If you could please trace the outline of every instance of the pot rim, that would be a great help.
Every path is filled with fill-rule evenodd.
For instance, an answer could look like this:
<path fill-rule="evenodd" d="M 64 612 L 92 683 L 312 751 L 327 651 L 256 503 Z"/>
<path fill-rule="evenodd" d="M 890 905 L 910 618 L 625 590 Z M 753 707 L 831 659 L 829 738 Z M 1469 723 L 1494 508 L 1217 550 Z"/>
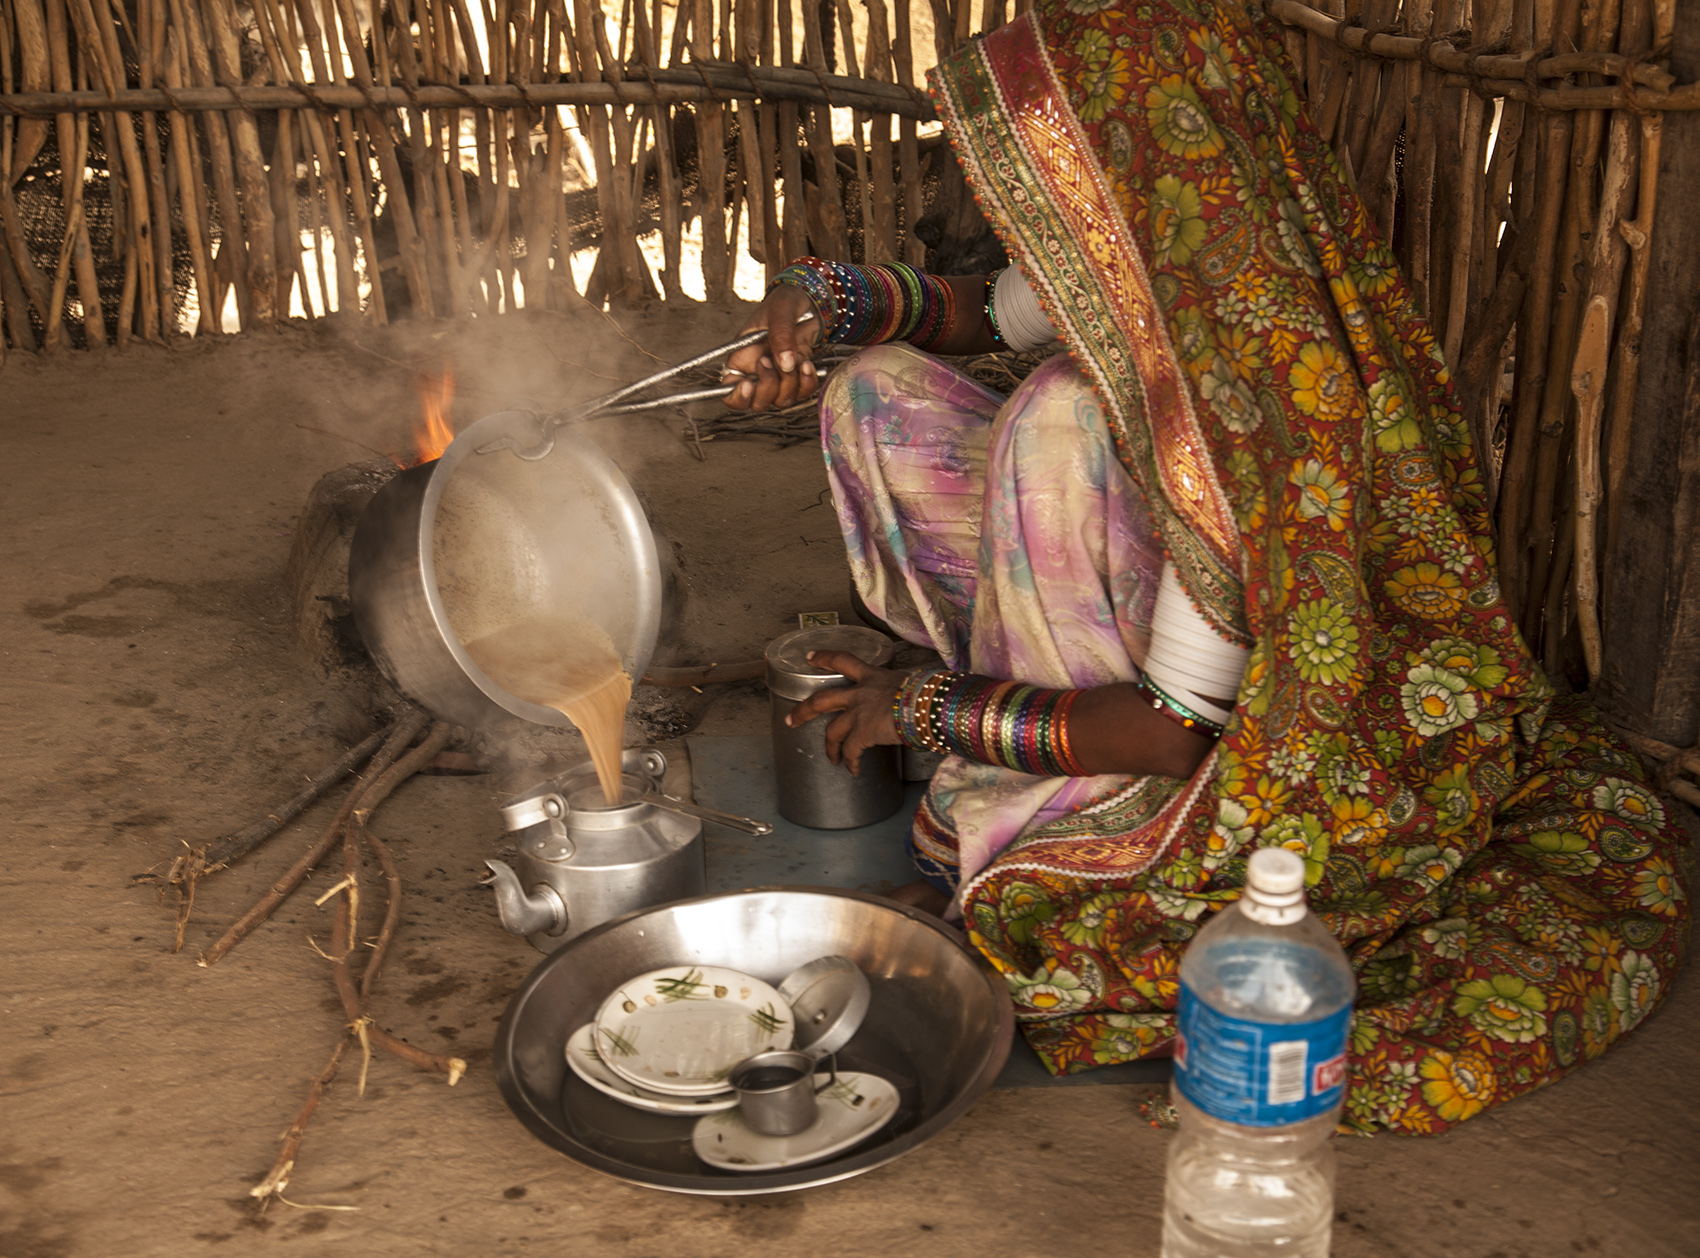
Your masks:
<path fill-rule="evenodd" d="M 530 703 L 506 691 L 489 678 L 470 657 L 450 621 L 435 575 L 434 536 L 435 520 L 442 493 L 455 471 L 470 457 L 518 457 L 505 449 L 483 452 L 493 442 L 507 436 L 523 447 L 535 444 L 542 419 L 535 411 L 509 410 L 487 415 L 460 432 L 431 467 L 423 494 L 417 522 L 417 549 L 422 590 L 434 627 L 456 664 L 487 698 L 509 713 L 534 724 L 575 729 L 570 719 L 558 709 Z M 619 531 L 632 552 L 642 585 L 638 600 L 637 622 L 629 656 L 622 652 L 622 661 L 636 685 L 646 670 L 659 635 L 662 596 L 658 556 L 648 519 L 630 484 L 618 466 L 585 432 L 566 426 L 555 429 L 555 444 L 547 459 L 568 453 L 605 494 Z"/>

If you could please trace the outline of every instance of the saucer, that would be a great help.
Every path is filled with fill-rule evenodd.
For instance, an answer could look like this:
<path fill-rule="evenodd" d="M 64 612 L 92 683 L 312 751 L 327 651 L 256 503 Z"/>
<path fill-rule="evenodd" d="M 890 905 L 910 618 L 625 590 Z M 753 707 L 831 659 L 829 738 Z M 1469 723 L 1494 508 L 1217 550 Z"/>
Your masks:
<path fill-rule="evenodd" d="M 603 1063 L 594 1045 L 595 1029 L 593 1024 L 585 1023 L 568 1039 L 564 1052 L 567 1063 L 577 1076 L 596 1089 L 636 1108 L 667 1114 L 700 1115 L 715 1113 L 737 1107 L 737 1093 L 730 1091 L 697 1097 L 670 1096 L 639 1087 L 618 1076 Z"/>
<path fill-rule="evenodd" d="M 702 1161 L 721 1170 L 747 1173 L 773 1171 L 821 1161 L 847 1150 L 872 1135 L 893 1118 L 898 1108 L 898 1091 L 890 1082 L 874 1074 L 840 1071 L 837 1082 L 818 1095 L 818 1114 L 813 1124 L 798 1134 L 780 1137 L 751 1132 L 737 1109 L 706 1116 L 695 1123 L 691 1146 Z"/>
<path fill-rule="evenodd" d="M 641 1088 L 673 1096 L 702 1096 L 724 1093 L 730 1070 L 749 1057 L 771 1049 L 790 1049 L 795 1021 L 789 1006 L 773 987 L 751 976 L 729 969 L 707 966 L 676 966 L 641 975 L 624 983 L 603 1002 L 595 1018 L 595 1046 L 603 1062 L 615 1074 Z"/>

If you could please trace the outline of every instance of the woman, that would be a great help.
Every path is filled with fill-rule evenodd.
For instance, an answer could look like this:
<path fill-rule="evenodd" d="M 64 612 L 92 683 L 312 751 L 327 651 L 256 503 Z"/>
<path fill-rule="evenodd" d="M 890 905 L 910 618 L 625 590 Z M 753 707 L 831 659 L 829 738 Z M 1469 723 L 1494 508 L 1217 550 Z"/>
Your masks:
<path fill-rule="evenodd" d="M 1477 466 L 1432 336 L 1341 170 L 1300 106 L 1278 38 L 1239 6 L 1066 0 L 1041 7 L 957 54 L 932 81 L 960 161 L 1018 269 L 994 281 L 803 261 L 780 278 L 757 317 L 769 343 L 730 360 L 746 377 L 730 405 L 784 407 L 816 387 L 807 351 L 818 338 L 880 343 L 835 372 L 820 404 L 829 472 L 862 599 L 902 637 L 937 648 L 948 669 L 901 676 L 833 658 L 859 684 L 803 703 L 793 721 L 834 713 L 827 737 L 853 767 L 866 746 L 901 741 L 949 750 L 911 836 L 921 871 L 950 891 L 973 941 L 1006 976 L 1029 1039 L 1053 1072 L 1165 1053 L 1172 1039 L 1179 957 L 1203 918 L 1237 896 L 1250 850 L 1282 844 L 1306 858 L 1312 904 L 1346 946 L 1361 979 L 1345 1120 L 1362 1130 L 1438 1131 L 1600 1054 L 1662 1000 L 1685 951 L 1689 917 L 1674 825 L 1629 756 L 1578 699 L 1554 696 L 1502 602 Z M 949 355 L 993 349 L 1014 330 L 1065 345 L 1005 401 L 908 344 Z"/>

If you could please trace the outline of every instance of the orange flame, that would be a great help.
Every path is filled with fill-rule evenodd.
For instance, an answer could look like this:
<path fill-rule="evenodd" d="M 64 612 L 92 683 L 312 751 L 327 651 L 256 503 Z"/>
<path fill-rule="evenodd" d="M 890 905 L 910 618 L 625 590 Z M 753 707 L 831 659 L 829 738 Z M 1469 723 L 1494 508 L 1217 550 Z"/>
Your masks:
<path fill-rule="evenodd" d="M 451 372 L 446 366 L 440 376 L 426 377 L 419 389 L 423 413 L 422 421 L 415 429 L 415 442 L 417 450 L 417 464 L 422 464 L 439 458 L 454 439 L 454 432 L 447 417 L 454 394 L 454 380 Z"/>

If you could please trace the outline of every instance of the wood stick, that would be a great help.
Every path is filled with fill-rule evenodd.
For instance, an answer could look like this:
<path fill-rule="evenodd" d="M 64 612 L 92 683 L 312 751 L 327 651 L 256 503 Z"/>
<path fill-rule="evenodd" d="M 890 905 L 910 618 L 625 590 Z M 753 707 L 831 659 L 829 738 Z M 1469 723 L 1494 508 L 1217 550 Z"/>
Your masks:
<path fill-rule="evenodd" d="M 682 247 L 679 180 L 673 149 L 671 109 L 664 103 L 656 102 L 649 107 L 654 133 L 654 155 L 661 225 L 663 264 L 661 278 L 665 300 L 676 301 L 683 297 L 680 270 Z M 634 7 L 636 49 L 646 78 L 659 69 L 657 30 L 651 23 L 640 0 Z"/>
<path fill-rule="evenodd" d="M 330 217 L 340 226 L 344 212 L 352 212 L 352 234 L 360 240 L 371 295 L 371 317 L 381 325 L 388 319 L 379 279 L 374 230 L 366 190 L 367 170 L 359 163 L 359 150 L 354 140 L 352 112 L 344 108 L 315 128 L 316 144 L 323 142 L 315 157 L 337 196 L 336 212 Z M 293 0 L 293 9 L 307 47 L 316 86 L 344 83 L 341 49 L 333 42 L 327 50 L 326 38 L 337 39 L 334 14 L 322 31 L 310 0 Z M 345 260 L 339 249 L 339 308 L 351 311 L 359 310 L 358 285 L 354 275 L 354 244 L 344 229 L 348 252 Z M 345 169 L 339 177 L 330 141 L 334 135 L 340 139 Z M 345 186 L 350 210 L 344 211 L 341 197 Z"/>
<path fill-rule="evenodd" d="M 307 112 L 278 111 L 272 159 L 265 173 L 274 223 L 273 240 L 276 268 L 274 308 L 282 318 L 291 312 L 291 298 L 297 276 L 301 281 L 301 300 L 304 313 L 310 318 L 312 311 L 306 275 L 301 272 L 300 216 L 296 174 L 298 165 L 295 154 L 295 131 L 298 120 Z M 283 50 L 282 35 L 273 29 L 265 0 L 252 0 L 251 9 L 274 84 L 291 80 Z M 303 123 L 302 140 L 304 149 L 310 148 Z M 315 238 L 315 255 L 319 249 Z"/>
<path fill-rule="evenodd" d="M 209 845 L 205 857 L 207 874 L 225 868 L 246 855 L 283 828 L 325 792 L 348 776 L 357 766 L 374 755 L 395 727 L 393 722 L 377 730 L 345 753 L 276 810 L 240 830 Z"/>
<path fill-rule="evenodd" d="M 1532 595 L 1551 586 L 1549 567 L 1556 562 L 1560 548 L 1567 559 L 1572 552 L 1568 541 L 1555 545 L 1558 512 L 1554 505 L 1561 489 L 1572 418 L 1572 402 L 1567 369 L 1573 354 L 1582 313 L 1581 279 L 1587 259 L 1585 241 L 1596 202 L 1597 159 L 1604 128 L 1600 112 L 1578 114 L 1572 137 L 1570 159 L 1572 174 L 1566 189 L 1557 260 L 1560 278 L 1547 361 L 1554 367 L 1545 378 L 1527 536 L 1531 558 L 1530 579 Z M 1532 596 L 1523 630 L 1531 645 L 1541 639 L 1540 613 L 1554 604 L 1551 596 L 1538 602 Z M 1583 36 L 1585 46 L 1594 46 L 1600 38 L 1597 22 L 1591 21 Z"/>
<path fill-rule="evenodd" d="M 435 317 L 428 267 L 407 188 L 400 168 L 385 112 L 370 108 L 364 111 L 360 138 L 370 144 L 381 171 L 387 203 L 395 225 L 404 274 L 416 313 L 425 318 Z M 342 22 L 339 37 L 349 54 L 356 84 L 362 89 L 375 88 L 372 70 L 359 36 L 359 26 L 350 0 L 334 0 L 334 10 Z M 379 290 L 376 253 L 369 259 L 370 279 L 374 292 Z M 374 45 L 387 77 L 387 51 L 381 38 Z"/>
<path fill-rule="evenodd" d="M 304 1104 L 282 1136 L 282 1146 L 272 1167 L 262 1181 L 251 1189 L 249 1195 L 264 1201 L 273 1196 L 280 1196 L 287 1185 L 308 1124 L 318 1108 L 324 1091 L 336 1077 L 343 1057 L 355 1037 L 346 1031 L 339 1040 L 326 1066 L 311 1084 Z"/>
<path fill-rule="evenodd" d="M 7 54 L 5 61 L 7 74 L 6 95 L 11 96 L 20 85 L 24 94 L 39 92 L 51 83 L 50 40 L 47 24 L 40 0 L 16 0 L 7 6 L 12 12 L 17 35 L 16 50 L 20 73 L 18 83 L 11 82 L 12 57 Z M 10 187 L 18 182 L 46 142 L 48 123 L 44 118 L 23 121 L 14 133 L 8 165 L 0 170 L 0 175 Z M 5 15 L 0 13 L 0 28 L 5 26 Z"/>
<path fill-rule="evenodd" d="M 1606 457 L 1608 553 L 1615 553 L 1623 498 L 1622 485 L 1630 454 L 1630 440 L 1640 362 L 1651 255 L 1650 246 L 1655 218 L 1663 122 L 1657 114 L 1641 119 L 1640 183 L 1636 220 L 1620 225 L 1631 252 L 1629 291 L 1622 328 L 1617 339 L 1617 356 L 1609 418 L 1609 449 Z M 1606 597 L 1613 597 L 1612 572 L 1608 572 Z"/>
<path fill-rule="evenodd" d="M 1597 679 L 1604 660 L 1600 628 L 1596 512 L 1603 495 L 1600 462 L 1609 360 L 1615 319 L 1627 251 L 1619 229 L 1633 185 L 1639 151 L 1632 142 L 1633 118 L 1623 113 L 1614 115 L 1597 220 L 1593 227 L 1583 314 L 1569 381 L 1577 408 L 1575 447 L 1575 495 L 1573 515 L 1576 576 L 1575 595 L 1579 629 L 1590 680 Z"/>
<path fill-rule="evenodd" d="M 1502 491 L 1499 503 L 1498 546 L 1502 590 L 1515 616 L 1521 618 L 1529 601 L 1526 520 L 1531 493 L 1533 461 L 1547 371 L 1557 237 L 1566 195 L 1573 120 L 1568 114 L 1548 114 L 1538 132 L 1538 165 L 1533 202 L 1536 212 L 1532 221 L 1518 229 L 1534 231 L 1536 253 L 1531 266 L 1529 288 L 1518 325 L 1517 374 Z M 1575 0 L 1568 0 L 1560 28 L 1573 33 L 1577 17 Z"/>
<path fill-rule="evenodd" d="M 212 199 L 217 205 L 223 257 L 243 259 L 241 265 L 230 266 L 230 282 L 235 291 L 240 326 L 247 327 L 253 316 L 246 261 L 247 246 L 227 123 L 222 112 L 209 112 L 200 120 L 212 177 Z M 203 88 L 214 83 L 212 65 L 195 0 L 170 0 L 175 28 L 181 32 L 188 70 L 184 80 Z M 210 311 L 203 309 L 214 326 L 222 326 L 222 293 Z"/>
<path fill-rule="evenodd" d="M 352 895 L 340 896 L 333 927 L 331 956 L 333 981 L 355 1034 L 359 1038 L 386 1050 L 419 1068 L 445 1074 L 451 1087 L 464 1075 L 467 1064 L 463 1059 L 430 1054 L 399 1039 L 375 1024 L 365 1013 L 364 1005 L 346 962 L 354 929 L 351 914 Z"/>
<path fill-rule="evenodd" d="M 70 274 L 71 257 L 75 243 L 84 226 L 84 172 L 87 160 L 89 120 L 87 115 L 78 115 L 75 125 L 75 139 L 72 154 L 70 188 L 71 207 L 56 268 L 49 304 L 49 315 L 43 338 L 43 349 L 50 352 L 59 347 L 65 298 Z"/>
<path fill-rule="evenodd" d="M 72 263 L 76 277 L 79 300 L 82 306 L 85 338 L 90 347 L 104 347 L 107 343 L 104 308 L 90 245 L 85 214 L 76 232 L 72 248 Z M 68 18 L 63 0 L 52 0 L 45 9 L 45 25 L 53 87 L 57 90 L 73 90 L 76 85 L 70 61 L 71 40 L 68 29 Z M 67 112 L 56 115 L 56 133 L 60 152 L 74 151 L 79 134 L 78 115 Z M 73 183 L 80 183 L 84 174 L 79 167 L 75 180 L 67 180 L 61 175 L 61 199 L 68 221 L 72 211 Z M 20 18 L 24 17 L 24 7 L 16 10 Z"/>
<path fill-rule="evenodd" d="M 134 248 L 126 252 L 125 294 L 121 301 L 118 342 L 122 345 L 132 325 L 128 312 L 133 298 L 139 296 L 140 331 L 145 339 L 161 339 L 157 284 L 153 276 L 155 254 L 147 244 L 152 232 L 147 171 L 136 136 L 135 118 L 129 111 L 114 111 L 102 113 L 102 132 L 110 158 L 115 135 L 122 162 L 125 195 L 124 216 Z M 104 81 L 114 86 L 125 82 L 124 63 L 111 7 L 104 3 L 97 14 L 90 0 L 71 0 L 72 20 L 86 25 L 84 56 L 94 54 Z"/>
<path fill-rule="evenodd" d="M 899 114 L 899 160 L 901 173 L 903 216 L 903 260 L 910 265 L 921 266 L 925 261 L 926 247 L 913 232 L 924 211 L 924 194 L 915 120 Z M 914 86 L 914 64 L 910 0 L 895 0 L 895 32 L 893 50 L 893 66 L 898 84 L 911 91 Z"/>
<path fill-rule="evenodd" d="M 611 294 L 623 303 L 635 302 L 645 294 L 647 271 L 636 238 L 635 208 L 629 180 L 617 177 L 614 172 L 632 169 L 633 161 L 633 125 L 623 104 L 610 111 L 599 108 L 591 110 L 593 129 L 599 128 L 604 146 L 612 136 L 613 145 L 607 180 L 610 212 L 602 222 L 604 249 L 611 237 L 617 282 L 611 285 Z M 600 0 L 575 0 L 575 11 L 579 13 L 580 53 L 588 78 L 592 63 L 600 64 L 600 77 L 614 85 L 624 83 L 619 60 L 607 44 L 605 19 Z M 603 177 L 598 174 L 598 192 L 601 197 Z"/>
<path fill-rule="evenodd" d="M 1482 251 L 1480 238 L 1475 234 L 1480 219 L 1485 183 L 1485 167 L 1481 146 L 1485 142 L 1484 113 L 1480 100 L 1467 94 L 1462 101 L 1463 113 L 1461 132 L 1462 162 L 1451 213 L 1450 275 L 1447 292 L 1448 302 L 1443 347 L 1446 363 L 1459 362 L 1471 293 L 1471 274 Z"/>
<path fill-rule="evenodd" d="M 724 118 L 720 103 L 705 102 L 695 110 L 698 167 L 697 210 L 702 238 L 701 264 L 706 301 L 715 302 L 724 299 L 731 279 L 731 260 L 727 249 L 725 190 L 726 176 Z M 713 0 L 692 0 L 690 44 L 692 62 L 714 61 L 714 38 Z"/>
<path fill-rule="evenodd" d="M 1573 487 L 1575 464 L 1573 459 L 1564 458 L 1558 500 L 1549 530 L 1554 539 L 1547 569 L 1543 572 L 1537 567 L 1536 574 L 1545 578 L 1544 595 L 1536 625 L 1540 629 L 1539 648 L 1543 665 L 1550 676 L 1559 677 L 1563 673 L 1564 641 L 1575 613 L 1570 578 L 1574 557 L 1574 530 L 1571 524 L 1574 495 Z"/>
<path fill-rule="evenodd" d="M 425 290 L 429 295 L 429 309 L 433 314 L 447 295 L 440 255 L 431 247 L 440 241 L 440 228 L 431 168 L 433 162 L 426 143 L 427 115 L 415 100 L 404 111 L 407 119 L 406 142 L 411 158 L 411 184 L 410 195 L 418 236 L 417 261 Z M 407 0 L 396 0 L 398 35 L 395 45 L 398 66 L 406 89 L 416 92 L 420 80 L 410 28 L 411 23 Z M 376 81 L 390 81 L 387 41 L 375 41 Z M 371 0 L 374 30 L 379 29 L 381 8 L 386 0 Z M 419 22 L 422 32 L 428 28 L 428 17 Z"/>
<path fill-rule="evenodd" d="M 402 750 L 429 724 L 429 717 L 421 712 L 410 712 L 395 724 L 326 832 L 272 885 L 261 899 L 220 937 L 197 961 L 201 967 L 211 966 L 272 913 L 341 838 L 347 820 L 366 804 L 367 798 L 382 799 L 404 778 L 413 774 L 430 756 L 413 761 L 401 756 Z M 433 757 L 441 744 L 430 750 Z M 402 773 L 403 764 L 413 764 Z M 430 746 L 431 738 L 420 746 Z"/>
<path fill-rule="evenodd" d="M 172 170 L 178 187 L 178 201 L 190 250 L 199 313 L 197 331 L 221 332 L 216 319 L 219 295 L 212 264 L 207 228 L 209 219 L 207 195 L 198 158 L 199 147 L 195 135 L 195 121 L 180 112 L 172 111 L 167 114 L 170 132 Z M 173 46 L 167 49 L 164 76 L 167 87 L 181 85 L 181 37 L 173 31 Z"/>
<path fill-rule="evenodd" d="M 372 830 L 368 824 L 361 823 L 352 827 L 377 858 L 386 883 L 386 905 L 384 917 L 367 962 L 362 971 L 359 987 L 359 992 L 362 1002 L 369 1000 L 372 987 L 380 973 L 399 921 L 402 891 L 402 882 L 399 870 L 388 847 Z"/>
<path fill-rule="evenodd" d="M 318 221 L 318 198 L 321 191 L 325 202 L 325 223 L 331 231 L 336 278 L 337 310 L 357 312 L 360 306 L 357 282 L 354 276 L 354 256 L 350 235 L 350 223 L 342 181 L 327 137 L 327 127 L 335 128 L 335 119 L 315 110 L 301 110 L 300 117 L 312 152 L 315 193 L 311 202 L 316 259 L 320 258 L 320 225 Z M 279 0 L 263 0 L 278 39 L 280 54 L 285 47 L 298 49 L 297 38 L 292 33 Z M 297 50 L 283 57 L 284 69 L 289 80 L 298 85 L 306 81 Z M 317 67 L 323 64 L 322 47 L 314 29 L 309 46 Z M 320 274 L 321 301 L 327 314 L 331 309 Z M 304 25 L 298 42 L 307 43 L 307 30 Z"/>
<path fill-rule="evenodd" d="M 831 110 L 823 105 L 816 105 L 807 112 L 805 127 L 815 168 L 815 221 L 811 221 L 810 243 L 818 254 L 844 261 L 850 260 L 850 248 L 841 201 L 832 134 Z M 824 75 L 828 69 L 820 27 L 819 11 L 815 5 L 805 2 L 803 6 L 805 61 Z M 967 0 L 962 0 L 961 19 L 966 22 Z M 806 186 L 804 190 L 805 210 L 810 196 Z"/>
<path fill-rule="evenodd" d="M 1685 750 L 1621 726 L 1614 726 L 1618 734 L 1630 743 L 1631 747 L 1644 756 L 1674 765 L 1677 771 L 1686 771 L 1700 776 L 1700 747 Z"/>
<path fill-rule="evenodd" d="M 1676 80 L 1669 72 L 1649 62 L 1637 62 L 1627 56 L 1595 50 L 1571 51 L 1541 58 L 1532 53 L 1472 56 L 1446 43 L 1430 43 L 1414 36 L 1377 33 L 1346 25 L 1295 0 L 1264 0 L 1263 9 L 1283 23 L 1316 34 L 1354 52 L 1382 58 L 1424 62 L 1438 70 L 1485 80 L 1505 79 L 1526 83 L 1532 61 L 1535 79 L 1560 79 L 1583 71 L 1621 78 L 1632 75 L 1633 82 L 1653 88 L 1657 93 L 1666 94 Z"/>
<path fill-rule="evenodd" d="M 655 82 L 625 80 L 618 85 L 596 82 L 509 83 L 422 85 L 412 97 L 400 86 L 319 85 L 268 84 L 243 86 L 197 85 L 170 92 L 160 89 L 120 89 L 113 97 L 96 90 L 24 93 L 0 97 L 0 116 L 44 117 L 106 106 L 131 110 L 178 110 L 217 116 L 232 112 L 316 107 L 326 109 L 403 108 L 416 101 L 423 107 L 525 108 L 561 105 L 678 104 L 739 99 L 759 99 L 863 108 L 926 121 L 937 120 L 931 105 L 892 85 L 822 73 L 825 90 L 811 73 L 800 79 L 777 67 L 748 67 L 756 87 L 742 73 L 711 64 L 697 71 L 651 70 Z M 1692 102 L 1657 107 L 1700 108 L 1700 93 Z M 1639 97 L 1644 105 L 1657 105 L 1657 97 Z M 1611 101 L 1589 108 L 1613 108 Z"/>
<path fill-rule="evenodd" d="M 1422 63 L 1416 63 L 1406 85 L 1404 180 L 1404 271 L 1418 306 L 1432 317 L 1434 313 L 1430 291 L 1431 241 L 1436 141 L 1434 119 L 1439 87 L 1432 72 Z M 1412 29 L 1422 29 L 1434 35 L 1434 15 L 1431 0 L 1411 0 L 1405 10 Z"/>
<path fill-rule="evenodd" d="M 176 298 L 170 201 L 166 185 L 166 164 L 160 141 L 158 114 L 152 110 L 141 114 L 143 153 L 147 173 L 154 260 L 153 266 L 160 333 L 167 338 L 176 334 Z M 142 89 L 152 88 L 161 60 L 165 29 L 162 0 L 138 0 L 138 23 L 142 29 L 138 48 L 139 84 Z"/>

